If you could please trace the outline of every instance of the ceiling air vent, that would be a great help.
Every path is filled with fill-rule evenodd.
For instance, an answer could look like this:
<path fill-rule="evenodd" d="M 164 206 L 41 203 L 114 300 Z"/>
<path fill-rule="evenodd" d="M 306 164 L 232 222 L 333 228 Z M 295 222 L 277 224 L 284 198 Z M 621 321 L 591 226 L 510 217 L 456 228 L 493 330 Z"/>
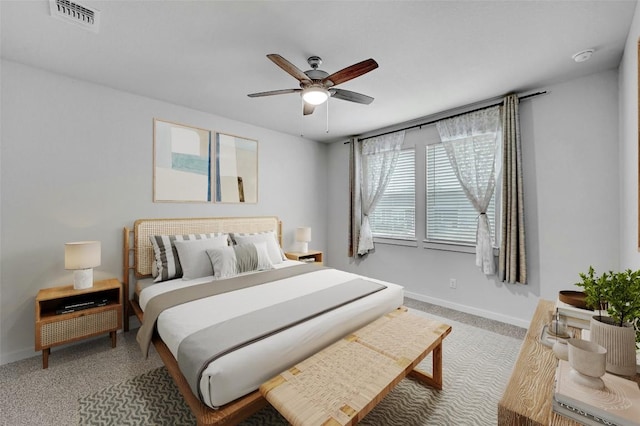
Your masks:
<path fill-rule="evenodd" d="M 97 33 L 99 28 L 100 18 L 100 11 L 69 0 L 49 0 L 50 6 L 50 11 L 52 16 L 65 21 L 73 23 L 83 28 Z"/>

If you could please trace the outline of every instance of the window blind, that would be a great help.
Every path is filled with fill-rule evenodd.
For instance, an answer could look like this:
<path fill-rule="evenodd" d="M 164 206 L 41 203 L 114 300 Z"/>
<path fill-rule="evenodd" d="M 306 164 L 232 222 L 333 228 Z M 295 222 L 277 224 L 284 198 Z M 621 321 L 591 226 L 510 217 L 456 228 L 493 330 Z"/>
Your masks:
<path fill-rule="evenodd" d="M 374 236 L 405 239 L 415 239 L 415 148 L 401 150 L 395 168 L 385 191 L 369 218 L 371 229 Z"/>
<path fill-rule="evenodd" d="M 475 244 L 478 214 L 466 196 L 451 166 L 445 150 L 441 143 L 427 145 L 426 156 L 426 240 L 433 242 Z M 495 190 L 487 211 L 492 236 L 492 243 L 495 248 Z M 492 143 L 486 143 L 486 150 L 493 149 Z"/>

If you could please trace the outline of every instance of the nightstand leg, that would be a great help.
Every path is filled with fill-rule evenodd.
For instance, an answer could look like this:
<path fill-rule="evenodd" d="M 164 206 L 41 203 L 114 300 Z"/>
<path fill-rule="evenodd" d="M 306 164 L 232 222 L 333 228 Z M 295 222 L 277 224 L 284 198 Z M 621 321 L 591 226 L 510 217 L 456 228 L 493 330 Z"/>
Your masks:
<path fill-rule="evenodd" d="M 110 331 L 111 343 L 112 348 L 114 348 L 116 347 L 117 339 L 117 333 L 116 331 L 112 331 L 111 333 Z"/>
<path fill-rule="evenodd" d="M 42 350 L 42 357 L 43 369 L 47 369 L 48 367 L 48 359 L 50 352 L 50 348 L 47 348 Z"/>
<path fill-rule="evenodd" d="M 124 300 L 126 301 L 123 304 L 123 331 L 128 333 L 129 329 L 129 311 L 130 303 L 132 303 L 128 300 Z"/>

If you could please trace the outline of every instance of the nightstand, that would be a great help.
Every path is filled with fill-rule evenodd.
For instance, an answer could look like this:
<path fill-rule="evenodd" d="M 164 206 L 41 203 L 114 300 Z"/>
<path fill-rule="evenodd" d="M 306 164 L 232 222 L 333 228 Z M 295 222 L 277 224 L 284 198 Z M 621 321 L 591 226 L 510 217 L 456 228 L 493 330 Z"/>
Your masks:
<path fill-rule="evenodd" d="M 75 290 L 72 285 L 41 289 L 38 293 L 35 303 L 35 351 L 42 351 L 43 370 L 48 368 L 48 359 L 51 347 L 64 344 L 109 332 L 112 347 L 116 347 L 116 331 L 122 327 L 123 297 L 122 285 L 116 278 L 100 281 L 94 282 L 93 287 L 87 289 Z"/>
<path fill-rule="evenodd" d="M 301 261 L 307 263 L 315 263 L 321 265 L 323 264 L 323 252 L 314 250 L 310 250 L 306 253 L 296 252 L 285 252 L 285 255 L 288 259 L 293 260 Z"/>

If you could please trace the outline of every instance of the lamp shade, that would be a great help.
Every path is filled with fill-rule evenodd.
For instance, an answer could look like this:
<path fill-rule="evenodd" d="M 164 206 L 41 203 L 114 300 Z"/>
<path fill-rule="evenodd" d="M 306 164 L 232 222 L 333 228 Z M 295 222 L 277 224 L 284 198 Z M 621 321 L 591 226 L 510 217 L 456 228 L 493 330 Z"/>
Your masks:
<path fill-rule="evenodd" d="M 307 242 L 311 241 L 311 228 L 309 227 L 300 227 L 296 229 L 295 238 L 297 242 Z"/>
<path fill-rule="evenodd" d="M 73 242 L 65 243 L 65 269 L 70 270 L 87 269 L 96 267 L 101 264 L 101 243 L 98 241 L 82 241 L 78 242 Z"/>
<path fill-rule="evenodd" d="M 311 227 L 297 227 L 295 234 L 295 239 L 299 244 L 301 253 L 308 253 L 308 242 L 311 241 Z"/>
<path fill-rule="evenodd" d="M 312 105 L 319 105 L 323 103 L 328 99 L 329 95 L 328 90 L 323 87 L 312 86 L 307 88 L 303 89 L 302 93 L 302 97 L 304 101 Z"/>

